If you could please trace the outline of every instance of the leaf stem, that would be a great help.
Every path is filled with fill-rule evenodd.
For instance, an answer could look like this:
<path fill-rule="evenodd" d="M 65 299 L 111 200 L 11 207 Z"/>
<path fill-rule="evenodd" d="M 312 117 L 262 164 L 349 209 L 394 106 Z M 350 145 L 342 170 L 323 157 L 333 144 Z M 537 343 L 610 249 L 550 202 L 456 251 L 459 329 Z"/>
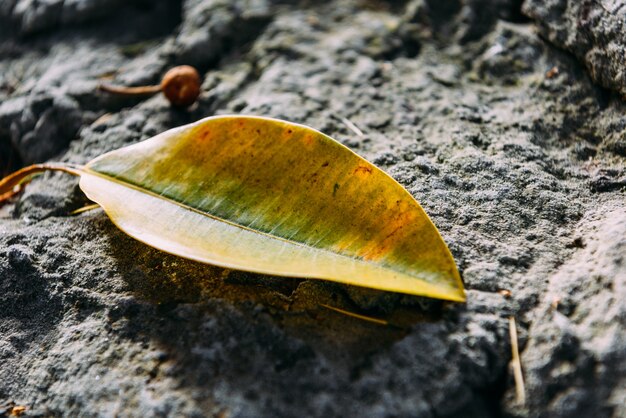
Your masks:
<path fill-rule="evenodd" d="M 0 180 L 0 205 L 5 202 L 13 196 L 21 191 L 23 187 L 27 184 L 38 174 L 47 171 L 59 171 L 78 176 L 80 176 L 82 171 L 80 167 L 76 165 L 64 163 L 42 163 L 25 167 Z"/>

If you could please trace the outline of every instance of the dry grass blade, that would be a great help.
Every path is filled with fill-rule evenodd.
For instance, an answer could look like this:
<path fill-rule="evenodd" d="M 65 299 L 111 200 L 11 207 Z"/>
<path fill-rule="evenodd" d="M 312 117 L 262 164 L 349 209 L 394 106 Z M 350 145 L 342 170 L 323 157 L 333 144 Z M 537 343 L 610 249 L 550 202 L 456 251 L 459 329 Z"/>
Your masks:
<path fill-rule="evenodd" d="M 321 304 L 319 305 L 328 309 L 351 317 L 370 322 L 380 325 L 387 326 L 389 325 L 388 321 L 359 314 L 355 313 L 335 307 L 325 304 Z"/>
<path fill-rule="evenodd" d="M 75 210 L 70 213 L 70 215 L 77 215 L 81 213 L 100 208 L 100 205 L 98 204 L 90 204 L 92 205 L 88 205 Z"/>
<path fill-rule="evenodd" d="M 516 392 L 516 400 L 518 404 L 523 405 L 525 404 L 525 388 L 519 352 L 517 331 L 516 328 L 516 322 L 512 315 L 509 319 L 509 330 L 511 343 L 512 357 L 511 364 L 513 369 Z"/>
<path fill-rule="evenodd" d="M 364 136 L 364 134 L 353 122 L 348 119 L 344 117 L 341 117 L 341 121 L 352 131 L 358 136 Z"/>

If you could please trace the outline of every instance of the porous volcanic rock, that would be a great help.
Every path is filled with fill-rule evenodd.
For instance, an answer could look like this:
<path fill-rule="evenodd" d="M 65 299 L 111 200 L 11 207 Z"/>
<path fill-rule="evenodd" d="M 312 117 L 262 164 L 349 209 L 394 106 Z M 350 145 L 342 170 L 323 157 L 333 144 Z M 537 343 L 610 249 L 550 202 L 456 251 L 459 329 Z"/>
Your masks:
<path fill-rule="evenodd" d="M 238 272 L 192 262 L 157 251 L 123 234 L 100 209 L 70 214 L 87 203 L 74 178 L 56 172 L 39 177 L 0 212 L 0 417 L 19 405 L 27 408 L 23 416 L 410 417 L 620 417 L 626 413 L 625 301 L 626 297 L 625 109 L 623 98 L 595 83 L 594 79 L 620 93 L 618 78 L 588 70 L 587 56 L 574 56 L 559 48 L 595 48 L 566 34 L 581 30 L 568 17 L 575 1 L 545 2 L 571 5 L 559 14 L 539 15 L 539 2 L 527 1 L 523 10 L 539 23 L 524 17 L 519 0 L 421 0 L 407 1 L 337 0 L 325 2 L 255 0 L 83 1 L 18 1 L 3 2 L 0 10 L 0 172 L 47 159 L 83 163 L 107 151 L 144 140 L 164 130 L 216 114 L 239 113 L 281 118 L 318 128 L 383 168 L 415 196 L 441 231 L 456 260 L 467 290 L 467 304 L 454 304 L 312 280 L 290 279 Z M 198 104 L 185 110 L 171 108 L 164 97 L 120 98 L 96 90 L 99 81 L 133 85 L 156 83 L 169 67 L 180 64 L 195 64 L 204 78 Z M 527 401 L 520 405 L 511 368 L 510 317 L 517 323 Z M 386 327 L 327 310 L 322 304 L 388 320 L 393 326 Z M 562 37 L 537 35 L 562 19 Z"/>
<path fill-rule="evenodd" d="M 583 61 L 593 79 L 605 87 L 619 92 L 626 96 L 626 32 L 624 28 L 626 24 L 626 4 L 619 0 L 525 0 L 523 7 L 523 12 L 534 19 L 537 23 L 540 33 L 556 45 L 569 51 Z"/>

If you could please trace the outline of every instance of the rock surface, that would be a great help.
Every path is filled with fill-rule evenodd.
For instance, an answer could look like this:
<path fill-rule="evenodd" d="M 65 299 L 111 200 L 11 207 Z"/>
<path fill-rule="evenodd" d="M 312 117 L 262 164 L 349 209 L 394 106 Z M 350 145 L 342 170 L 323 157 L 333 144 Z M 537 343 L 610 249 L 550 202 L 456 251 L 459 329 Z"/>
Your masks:
<path fill-rule="evenodd" d="M 404 1 L 335 0 L 317 6 L 305 1 L 238 0 L 134 1 L 16 1 L 0 5 L 0 172 L 51 158 L 81 164 L 106 151 L 145 139 L 164 130 L 214 114 L 243 113 L 282 118 L 319 128 L 386 170 L 420 201 L 450 246 L 467 287 L 468 303 L 462 305 L 366 290 L 319 281 L 277 278 L 220 269 L 169 256 L 135 241 L 117 229 L 100 209 L 73 216 L 69 214 L 86 203 L 75 179 L 59 174 L 44 175 L 0 213 L 0 416 L 25 405 L 25 416 L 430 417 L 617 417 L 626 415 L 626 289 L 625 104 L 619 95 L 593 84 L 585 65 L 600 83 L 622 94 L 613 54 L 590 63 L 586 52 L 581 61 L 557 48 L 588 51 L 598 47 L 572 35 L 581 29 L 568 19 L 574 1 L 526 2 L 512 0 Z M 133 85 L 157 82 L 166 69 L 182 62 L 196 65 L 204 78 L 199 104 L 188 110 L 173 110 L 160 95 L 145 100 L 111 97 L 95 90 L 102 79 Z M 526 404 L 518 403 L 510 362 L 509 316 L 516 318 L 526 387 Z M 321 303 L 388 320 L 395 326 L 385 327 L 329 311 Z M 541 31 L 563 28 L 543 40 L 521 10 L 536 18 Z"/>
<path fill-rule="evenodd" d="M 555 44 L 569 51 L 582 60 L 588 69 L 592 78 L 605 87 L 617 91 L 626 96 L 626 32 L 624 28 L 626 24 L 626 4 L 621 0 L 527 0 L 524 4 L 524 12 L 536 20 L 542 35 Z"/>

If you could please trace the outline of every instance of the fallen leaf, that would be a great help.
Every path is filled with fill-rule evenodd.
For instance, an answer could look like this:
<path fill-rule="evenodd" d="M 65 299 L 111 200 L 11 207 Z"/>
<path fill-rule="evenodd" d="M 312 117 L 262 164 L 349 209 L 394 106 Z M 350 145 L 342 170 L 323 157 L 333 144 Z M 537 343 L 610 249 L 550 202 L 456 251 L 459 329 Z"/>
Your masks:
<path fill-rule="evenodd" d="M 391 177 L 331 138 L 309 127 L 269 118 L 245 116 L 217 116 L 167 131 L 150 139 L 103 155 L 80 167 L 58 164 L 45 164 L 28 167 L 0 182 L 0 196 L 31 175 L 42 170 L 60 170 L 81 176 L 80 187 L 90 199 L 101 205 L 114 223 L 127 234 L 158 249 L 190 259 L 228 268 L 281 276 L 324 279 L 359 286 L 456 301 L 465 301 L 463 286 L 453 258 L 437 230 L 416 200 Z"/>

